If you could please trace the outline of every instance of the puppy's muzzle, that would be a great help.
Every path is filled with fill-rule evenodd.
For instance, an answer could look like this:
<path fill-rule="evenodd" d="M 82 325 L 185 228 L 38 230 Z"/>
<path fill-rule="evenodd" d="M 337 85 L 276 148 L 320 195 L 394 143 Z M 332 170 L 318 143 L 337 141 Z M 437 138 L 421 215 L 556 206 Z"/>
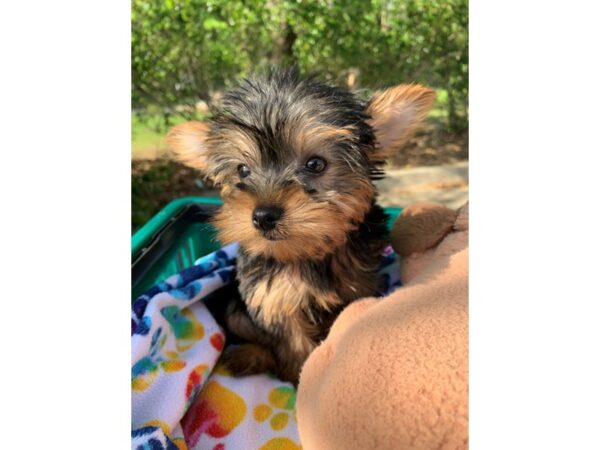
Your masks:
<path fill-rule="evenodd" d="M 266 232 L 274 229 L 280 220 L 283 215 L 283 209 L 279 207 L 275 206 L 262 206 L 256 208 L 253 212 L 253 218 L 252 216 L 253 225 L 259 230 Z"/>

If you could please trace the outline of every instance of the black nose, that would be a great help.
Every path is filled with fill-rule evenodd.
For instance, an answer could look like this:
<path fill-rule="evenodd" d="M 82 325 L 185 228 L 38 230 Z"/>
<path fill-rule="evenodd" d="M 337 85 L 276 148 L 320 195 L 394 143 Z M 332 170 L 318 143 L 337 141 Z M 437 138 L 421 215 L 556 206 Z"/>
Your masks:
<path fill-rule="evenodd" d="M 283 213 L 283 209 L 275 206 L 269 206 L 267 207 L 258 207 L 254 210 L 253 215 L 253 223 L 256 228 L 263 231 L 267 231 L 272 230 L 280 219 Z"/>

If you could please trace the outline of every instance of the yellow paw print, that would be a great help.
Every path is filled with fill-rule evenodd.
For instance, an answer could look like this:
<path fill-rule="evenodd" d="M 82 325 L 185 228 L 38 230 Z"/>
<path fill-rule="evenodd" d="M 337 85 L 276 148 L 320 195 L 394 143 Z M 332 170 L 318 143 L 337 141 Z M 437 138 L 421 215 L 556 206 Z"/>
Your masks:
<path fill-rule="evenodd" d="M 278 431 L 286 427 L 289 421 L 290 414 L 294 413 L 296 398 L 296 392 L 292 387 L 282 386 L 271 390 L 268 398 L 269 404 L 260 404 L 255 407 L 253 413 L 254 418 L 259 422 L 263 422 L 270 418 L 270 425 L 273 430 Z M 274 409 L 282 409 L 285 411 L 275 412 Z"/>
<path fill-rule="evenodd" d="M 287 438 L 283 437 L 278 437 L 280 438 L 275 438 L 270 440 L 261 446 L 259 450 L 302 450 L 301 447 L 291 440 Z"/>

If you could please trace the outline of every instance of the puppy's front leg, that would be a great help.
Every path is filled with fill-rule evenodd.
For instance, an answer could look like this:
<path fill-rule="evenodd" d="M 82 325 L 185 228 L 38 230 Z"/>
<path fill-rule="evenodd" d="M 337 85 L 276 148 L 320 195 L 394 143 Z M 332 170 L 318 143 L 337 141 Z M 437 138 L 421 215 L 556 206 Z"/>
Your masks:
<path fill-rule="evenodd" d="M 275 372 L 276 364 L 272 353 L 268 348 L 256 343 L 246 343 L 235 347 L 227 349 L 220 359 L 221 363 L 235 376 L 243 376 L 259 374 L 269 372 Z"/>
<path fill-rule="evenodd" d="M 270 371 L 275 371 L 276 365 L 272 352 L 267 346 L 268 340 L 267 334 L 254 323 L 248 314 L 245 304 L 240 301 L 229 303 L 225 315 L 225 320 L 228 330 L 233 334 L 248 342 L 229 349 L 222 355 L 221 361 L 230 372 L 235 376 L 240 376 L 264 373 Z"/>
<path fill-rule="evenodd" d="M 257 343 L 268 344 L 268 338 L 265 331 L 257 326 L 252 320 L 247 311 L 246 305 L 241 300 L 237 300 L 230 303 L 227 307 L 225 313 L 225 323 L 228 331 L 234 335 L 246 341 Z"/>

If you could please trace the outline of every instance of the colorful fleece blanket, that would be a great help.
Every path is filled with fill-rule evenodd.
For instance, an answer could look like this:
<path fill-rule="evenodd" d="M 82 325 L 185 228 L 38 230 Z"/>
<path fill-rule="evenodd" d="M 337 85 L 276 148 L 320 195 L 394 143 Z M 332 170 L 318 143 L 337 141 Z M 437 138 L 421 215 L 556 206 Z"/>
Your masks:
<path fill-rule="evenodd" d="M 293 450 L 301 448 L 298 434 L 295 411 L 296 392 L 293 386 L 268 374 L 234 378 L 217 362 L 225 344 L 225 335 L 202 300 L 230 282 L 234 278 L 235 260 L 238 244 L 232 244 L 200 259 L 191 267 L 166 279 L 135 300 L 132 307 L 132 450 L 180 449 L 239 450 L 249 449 L 272 450 Z M 381 271 L 385 282 L 385 294 L 400 285 L 396 258 L 390 246 L 385 253 Z"/>

